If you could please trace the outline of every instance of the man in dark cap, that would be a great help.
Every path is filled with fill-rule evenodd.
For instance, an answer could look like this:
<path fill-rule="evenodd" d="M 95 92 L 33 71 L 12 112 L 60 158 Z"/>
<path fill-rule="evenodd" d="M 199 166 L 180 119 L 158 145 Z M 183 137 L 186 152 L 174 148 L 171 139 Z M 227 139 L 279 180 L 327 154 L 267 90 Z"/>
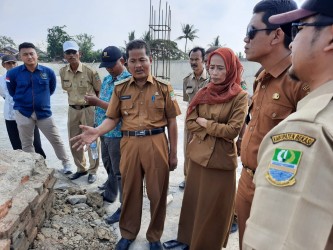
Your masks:
<path fill-rule="evenodd" d="M 101 125 L 104 120 L 107 119 L 106 113 L 116 82 L 129 78 L 131 75 L 124 66 L 125 61 L 121 52 L 116 46 L 109 46 L 103 50 L 101 58 L 102 62 L 99 67 L 101 68 L 105 67 L 109 74 L 109 75 L 105 77 L 101 86 L 100 94 L 99 98 L 94 95 L 86 95 L 85 99 L 89 105 L 96 106 L 95 119 L 95 123 L 97 126 Z M 119 200 L 122 204 L 122 199 L 121 176 L 119 168 L 120 160 L 120 141 L 122 137 L 121 126 L 121 122 L 119 122 L 115 128 L 101 136 L 101 151 L 103 164 L 108 174 L 108 180 L 99 188 L 105 190 L 103 194 L 104 201 L 113 202 L 116 200 L 119 190 Z M 107 224 L 112 224 L 119 221 L 121 212 L 121 206 L 117 211 L 106 219 Z"/>
<path fill-rule="evenodd" d="M 291 77 L 300 80 L 309 84 L 311 92 L 298 103 L 296 112 L 287 118 L 269 132 L 260 146 L 258 157 L 259 164 L 255 175 L 254 182 L 256 187 L 250 217 L 247 222 L 243 243 L 243 249 L 290 249 L 294 250 L 299 249 L 333 249 L 333 201 L 332 197 L 333 183 L 333 156 L 332 152 L 333 146 L 333 72 L 331 66 L 333 62 L 333 0 L 306 0 L 300 9 L 273 16 L 268 20 L 272 23 L 280 25 L 291 22 L 293 40 L 290 46 L 292 53 L 292 67 L 288 70 Z"/>

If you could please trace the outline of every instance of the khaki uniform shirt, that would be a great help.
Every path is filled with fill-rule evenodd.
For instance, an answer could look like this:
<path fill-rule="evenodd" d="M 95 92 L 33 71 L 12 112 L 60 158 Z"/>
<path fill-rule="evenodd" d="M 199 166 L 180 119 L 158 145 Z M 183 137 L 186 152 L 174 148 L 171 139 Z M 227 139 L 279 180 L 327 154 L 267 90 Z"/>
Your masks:
<path fill-rule="evenodd" d="M 190 103 L 192 99 L 197 92 L 201 87 L 203 87 L 204 82 L 209 78 L 209 74 L 207 72 L 205 68 L 204 68 L 202 73 L 199 79 L 196 79 L 196 78 L 193 72 L 191 73 L 183 79 L 183 101 L 185 101 Z"/>
<path fill-rule="evenodd" d="M 299 102 L 296 112 L 291 115 L 269 132 L 263 140 L 258 156 L 259 164 L 254 179 L 256 187 L 250 217 L 247 222 L 243 243 L 243 249 L 269 250 L 282 249 L 298 250 L 311 249 L 319 250 L 326 249 L 333 249 L 333 197 L 332 193 L 333 185 L 333 80 L 315 90 Z"/>
<path fill-rule="evenodd" d="M 254 170 L 257 168 L 257 154 L 259 146 L 264 136 L 274 127 L 292 113 L 296 111 L 296 107 L 299 100 L 305 96 L 309 90 L 308 85 L 292 80 L 288 74 L 288 69 L 292 63 L 289 56 L 278 62 L 268 73 L 264 70 L 261 72 L 256 80 L 258 82 L 258 86 L 252 98 L 252 103 L 250 106 L 251 119 L 243 136 L 241 147 L 241 160 L 244 165 Z"/>
<path fill-rule="evenodd" d="M 97 71 L 84 64 L 80 62 L 76 74 L 72 71 L 69 64 L 66 66 L 60 69 L 60 73 L 62 88 L 67 91 L 68 95 L 68 101 L 69 105 L 86 105 L 84 98 L 84 96 L 88 93 L 92 95 L 96 95 L 96 92 L 99 92 L 101 84 L 101 81 Z"/>
<path fill-rule="evenodd" d="M 130 131 L 152 129 L 167 126 L 167 118 L 174 118 L 181 113 L 172 87 L 171 85 L 161 80 L 149 75 L 146 84 L 141 88 L 135 84 L 135 80 L 133 77 L 125 79 L 116 83 L 115 84 L 114 92 L 107 110 L 106 115 L 111 118 L 122 118 L 122 124 L 121 131 Z"/>
<path fill-rule="evenodd" d="M 194 111 L 187 117 L 186 122 L 187 129 L 193 133 L 193 138 L 187 146 L 187 155 L 191 160 L 204 167 L 226 170 L 234 170 L 237 166 L 237 155 L 234 140 L 238 135 L 243 125 L 247 111 L 248 103 L 246 91 L 242 91 L 230 101 L 226 103 L 210 105 L 206 104 L 199 104 Z M 202 117 L 207 119 L 207 128 L 200 126 L 196 121 L 197 117 Z"/>

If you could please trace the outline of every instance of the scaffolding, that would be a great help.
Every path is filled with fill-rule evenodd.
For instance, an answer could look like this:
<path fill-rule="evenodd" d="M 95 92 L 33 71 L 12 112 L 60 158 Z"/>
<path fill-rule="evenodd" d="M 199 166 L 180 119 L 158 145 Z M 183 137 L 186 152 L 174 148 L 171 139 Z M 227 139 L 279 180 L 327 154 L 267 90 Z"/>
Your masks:
<path fill-rule="evenodd" d="M 166 1 L 165 10 L 161 9 L 161 0 L 159 0 L 158 15 L 152 4 L 152 0 L 150 0 L 150 7 L 149 30 L 150 37 L 151 39 L 150 44 L 153 61 L 151 70 L 153 75 L 166 80 L 170 80 L 170 50 L 167 48 L 170 48 L 171 18 L 171 11 L 170 7 Z"/>

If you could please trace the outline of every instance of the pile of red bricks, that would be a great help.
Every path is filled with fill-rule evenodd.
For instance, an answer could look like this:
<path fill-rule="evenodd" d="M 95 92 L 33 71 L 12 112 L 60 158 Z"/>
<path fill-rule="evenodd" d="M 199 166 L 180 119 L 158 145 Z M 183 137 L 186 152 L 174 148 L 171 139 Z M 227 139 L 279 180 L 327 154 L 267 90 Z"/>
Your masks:
<path fill-rule="evenodd" d="M 2 190 L 0 194 L 0 250 L 6 250 L 12 249 L 17 250 L 27 250 L 36 237 L 38 229 L 42 227 L 44 220 L 48 217 L 52 207 L 54 199 L 53 187 L 56 181 L 54 174 L 54 169 L 48 169 L 45 164 L 44 159 L 35 154 L 29 154 L 12 150 L 17 154 L 23 154 L 20 160 L 15 159 L 13 165 L 10 166 L 0 160 L 0 176 L 6 175 L 11 177 L 6 179 L 0 178 L 0 187 L 7 187 L 8 193 L 3 193 L 7 190 Z M 23 171 L 16 174 L 17 178 L 13 178 L 8 171 L 16 171 L 21 168 L 21 169 L 28 166 L 28 171 Z M 10 155 L 9 151 L 5 151 L 0 150 L 1 157 Z M 12 181 L 8 187 L 8 179 Z"/>

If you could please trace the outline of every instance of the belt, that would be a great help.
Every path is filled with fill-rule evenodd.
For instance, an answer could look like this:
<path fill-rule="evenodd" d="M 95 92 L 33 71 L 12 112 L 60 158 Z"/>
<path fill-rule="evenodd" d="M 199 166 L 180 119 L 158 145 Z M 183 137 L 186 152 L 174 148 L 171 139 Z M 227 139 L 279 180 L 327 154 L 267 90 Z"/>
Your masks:
<path fill-rule="evenodd" d="M 255 170 L 253 170 L 248 167 L 244 165 L 243 166 L 243 167 L 248 174 L 252 177 L 254 176 L 255 172 Z"/>
<path fill-rule="evenodd" d="M 85 108 L 90 107 L 90 105 L 68 105 L 71 107 L 77 110 L 81 110 Z"/>
<path fill-rule="evenodd" d="M 132 136 L 141 137 L 153 135 L 159 134 L 164 132 L 165 130 L 165 128 L 163 127 L 159 128 L 156 128 L 151 130 L 147 130 L 131 131 L 123 131 L 123 136 Z"/>

